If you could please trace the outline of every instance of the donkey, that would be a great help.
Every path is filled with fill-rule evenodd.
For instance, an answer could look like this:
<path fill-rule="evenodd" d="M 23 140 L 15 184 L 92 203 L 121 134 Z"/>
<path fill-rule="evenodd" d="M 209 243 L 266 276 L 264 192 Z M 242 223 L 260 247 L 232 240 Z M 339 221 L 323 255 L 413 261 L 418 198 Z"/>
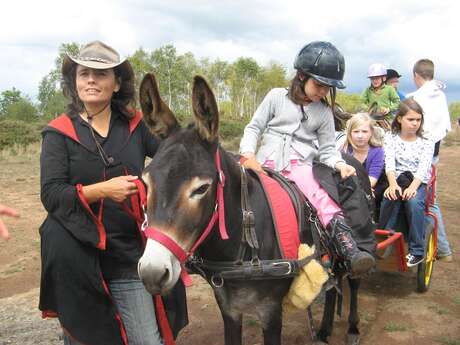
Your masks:
<path fill-rule="evenodd" d="M 197 250 L 200 257 L 210 262 L 235 262 L 241 253 L 242 223 L 241 185 L 242 181 L 241 169 L 234 156 L 221 148 L 218 142 L 219 114 L 215 98 L 208 84 L 202 77 L 196 76 L 193 84 L 192 101 L 195 123 L 187 128 L 181 128 L 172 112 L 161 98 L 154 74 L 147 74 L 141 83 L 140 98 L 144 119 L 152 132 L 163 139 L 156 154 L 144 172 L 143 178 L 148 187 L 146 218 L 149 227 L 153 232 L 149 234 L 145 251 L 138 264 L 139 274 L 147 290 L 153 294 L 164 294 L 172 288 L 180 277 L 186 275 L 183 265 L 188 253 Z M 242 345 L 242 315 L 248 310 L 254 311 L 260 319 L 263 331 L 264 345 L 281 345 L 282 299 L 287 294 L 293 277 L 288 275 L 286 279 L 231 280 L 209 281 L 212 287 L 223 318 L 225 345 Z M 253 206 L 255 231 L 259 249 L 257 257 L 261 260 L 281 259 L 281 254 L 277 244 L 269 206 L 259 181 L 252 174 L 247 174 L 248 202 Z M 323 318 L 322 327 L 318 334 L 324 342 L 331 331 L 335 302 L 335 292 L 329 292 L 330 300 L 324 311 L 330 314 Z M 357 333 L 358 313 L 355 307 L 350 320 L 351 333 Z M 356 301 L 357 287 L 353 293 L 352 301 Z"/>

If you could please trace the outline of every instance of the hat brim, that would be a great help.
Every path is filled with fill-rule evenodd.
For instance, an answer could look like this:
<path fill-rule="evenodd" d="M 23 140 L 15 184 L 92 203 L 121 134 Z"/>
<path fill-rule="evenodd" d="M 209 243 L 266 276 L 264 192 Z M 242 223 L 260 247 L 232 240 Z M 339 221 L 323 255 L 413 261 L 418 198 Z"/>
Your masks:
<path fill-rule="evenodd" d="M 346 87 L 344 83 L 340 80 L 324 77 L 309 73 L 310 76 L 319 82 L 326 85 L 330 87 L 335 87 L 339 89 L 345 89 Z"/>
<path fill-rule="evenodd" d="M 124 59 L 122 61 L 115 63 L 106 63 L 98 61 L 84 60 L 77 59 L 72 57 L 68 55 L 65 55 L 64 58 L 61 71 L 63 75 L 67 75 L 69 72 L 72 66 L 76 64 L 79 65 L 94 69 L 110 69 L 124 64 L 125 65 L 130 65 L 128 60 Z M 129 68 L 128 66 L 125 68 Z"/>

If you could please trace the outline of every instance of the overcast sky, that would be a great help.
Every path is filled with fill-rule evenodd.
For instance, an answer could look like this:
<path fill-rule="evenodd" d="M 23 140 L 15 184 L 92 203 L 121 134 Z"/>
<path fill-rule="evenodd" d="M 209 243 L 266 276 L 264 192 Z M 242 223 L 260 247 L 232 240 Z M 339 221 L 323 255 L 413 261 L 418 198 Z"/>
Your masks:
<path fill-rule="evenodd" d="M 456 0 L 389 0 L 379 1 L 349 0 L 309 1 L 277 0 L 249 1 L 230 0 L 211 1 L 99 0 L 82 0 L 65 2 L 61 0 L 45 0 L 35 1 L 14 0 L 2 2 L 0 16 L 0 91 L 14 87 L 33 97 L 37 96 L 39 82 L 53 67 L 60 43 L 85 43 L 97 38 L 114 47 L 124 56 L 134 53 L 139 48 L 153 50 L 172 43 L 180 54 L 190 51 L 198 58 L 204 57 L 224 59 L 231 62 L 241 56 L 253 58 L 263 65 L 272 60 L 281 63 L 291 71 L 295 55 L 304 44 L 314 40 L 329 40 L 345 55 L 346 65 L 345 80 L 348 92 L 360 92 L 369 85 L 366 76 L 368 65 L 379 61 L 403 74 L 400 88 L 405 93 L 414 89 L 411 73 L 414 62 L 421 58 L 431 58 L 436 64 L 435 78 L 447 83 L 446 91 L 449 101 L 460 101 L 460 2 Z"/>

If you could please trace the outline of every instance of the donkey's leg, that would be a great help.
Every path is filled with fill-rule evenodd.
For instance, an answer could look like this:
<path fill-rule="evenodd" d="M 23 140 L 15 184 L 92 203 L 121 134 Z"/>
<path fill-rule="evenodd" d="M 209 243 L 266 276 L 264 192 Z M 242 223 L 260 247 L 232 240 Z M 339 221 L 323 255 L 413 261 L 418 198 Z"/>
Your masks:
<path fill-rule="evenodd" d="M 242 314 L 233 314 L 225 312 L 222 309 L 221 311 L 224 323 L 224 333 L 225 345 L 242 345 Z"/>
<path fill-rule="evenodd" d="M 269 304 L 266 303 L 262 306 L 256 308 L 263 330 L 264 345 L 281 345 L 282 316 L 282 305 L 278 302 L 274 302 Z"/>
<path fill-rule="evenodd" d="M 321 344 L 328 343 L 327 339 L 332 333 L 334 318 L 337 292 L 335 288 L 332 288 L 326 291 L 324 311 L 320 329 L 317 333 L 317 340 L 316 344 Z"/>
<path fill-rule="evenodd" d="M 214 289 L 215 296 L 223 319 L 224 325 L 224 333 L 225 345 L 242 345 L 242 313 L 234 308 L 232 306 L 231 293 L 225 287 L 221 288 Z M 216 339 L 215 343 L 220 343 Z"/>
<path fill-rule="evenodd" d="M 359 331 L 358 326 L 360 320 L 358 310 L 358 293 L 360 285 L 360 279 L 353 279 L 348 276 L 348 280 L 350 288 L 350 309 L 348 321 L 349 322 L 349 326 L 347 334 L 347 345 L 358 345 L 360 341 L 360 335 Z"/>

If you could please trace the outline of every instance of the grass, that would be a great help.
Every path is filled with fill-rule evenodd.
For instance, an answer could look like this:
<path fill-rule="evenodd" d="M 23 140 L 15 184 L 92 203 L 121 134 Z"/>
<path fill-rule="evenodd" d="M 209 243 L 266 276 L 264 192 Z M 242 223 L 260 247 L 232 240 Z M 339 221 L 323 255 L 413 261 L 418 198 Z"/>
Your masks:
<path fill-rule="evenodd" d="M 408 331 L 410 327 L 407 325 L 391 321 L 387 323 L 386 323 L 384 327 L 384 330 L 388 332 L 401 332 Z"/>
<path fill-rule="evenodd" d="M 438 305 L 434 304 L 428 307 L 428 309 L 435 311 L 437 314 L 441 315 L 445 315 L 450 313 L 450 311 L 448 309 Z"/>
<path fill-rule="evenodd" d="M 361 312 L 361 317 L 364 321 L 369 322 L 375 321 L 376 317 L 375 319 L 375 314 L 374 314 L 367 312 L 363 312 L 362 314 Z"/>
<path fill-rule="evenodd" d="M 460 345 L 460 339 L 455 339 L 450 337 L 444 336 L 445 337 L 441 337 L 439 341 L 440 341 L 440 344 L 445 345 Z"/>
<path fill-rule="evenodd" d="M 0 160 L 6 160 L 25 159 L 23 158 L 30 159 L 31 157 L 36 158 L 38 153 L 41 149 L 41 142 L 36 142 L 31 144 L 26 145 L 20 144 L 14 144 L 7 147 L 1 150 L 0 151 Z"/>
<path fill-rule="evenodd" d="M 245 320 L 245 325 L 250 327 L 254 327 L 258 326 L 258 320 L 257 320 L 253 318 L 249 318 Z"/>
<path fill-rule="evenodd" d="M 454 124 L 451 133 L 450 131 L 446 137 L 445 137 L 443 141 L 446 146 L 459 145 L 460 143 L 460 127 L 459 129 L 458 125 Z"/>
<path fill-rule="evenodd" d="M 460 296 L 456 296 L 452 298 L 452 302 L 456 305 L 460 305 Z"/>

